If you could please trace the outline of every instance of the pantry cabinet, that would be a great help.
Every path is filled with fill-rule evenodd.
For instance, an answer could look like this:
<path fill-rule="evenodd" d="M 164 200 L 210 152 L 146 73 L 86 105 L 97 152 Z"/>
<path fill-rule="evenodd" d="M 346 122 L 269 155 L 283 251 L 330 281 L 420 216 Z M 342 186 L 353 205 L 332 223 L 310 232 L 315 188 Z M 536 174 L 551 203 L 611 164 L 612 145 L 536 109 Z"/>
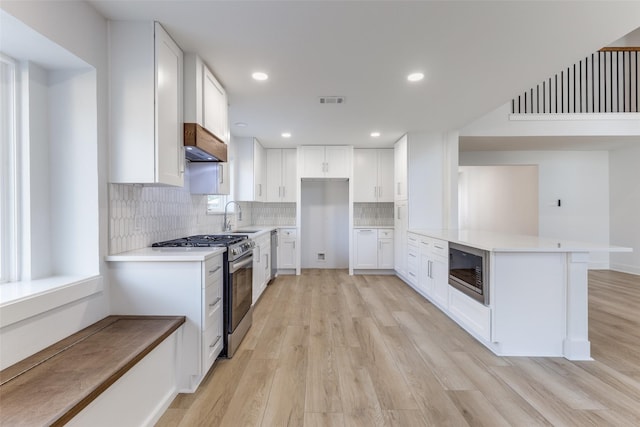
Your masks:
<path fill-rule="evenodd" d="M 300 146 L 298 149 L 298 159 L 300 178 L 351 178 L 353 147 L 349 146 Z"/>
<path fill-rule="evenodd" d="M 394 199 L 397 200 L 407 200 L 407 165 L 408 161 L 407 154 L 407 148 L 408 140 L 407 135 L 405 135 L 394 144 Z"/>
<path fill-rule="evenodd" d="M 396 272 L 403 278 L 407 278 L 407 249 L 408 211 L 408 205 L 406 200 L 395 201 L 394 218 L 394 229 L 395 233 L 394 244 L 395 249 L 394 254 L 394 263 Z"/>
<path fill-rule="evenodd" d="M 266 198 L 266 193 L 265 150 L 256 138 L 234 138 L 232 142 L 235 161 L 234 171 L 235 185 L 235 200 L 240 201 L 251 201 L 264 202 Z"/>
<path fill-rule="evenodd" d="M 394 150 L 390 149 L 354 149 L 353 154 L 353 193 L 354 202 L 358 203 L 377 202 L 394 202 L 394 197 L 393 183 L 394 179 Z"/>
<path fill-rule="evenodd" d="M 354 229 L 353 268 L 366 270 L 377 269 L 394 269 L 393 254 L 393 237 L 394 233 L 392 229 Z"/>
<path fill-rule="evenodd" d="M 296 167 L 297 161 L 296 149 L 266 149 L 266 202 L 287 202 L 296 203 L 296 181 L 297 171 Z"/>
<path fill-rule="evenodd" d="M 183 186 L 185 161 L 183 139 L 183 52 L 158 22 L 109 21 L 110 92 L 110 183 L 135 183 Z"/>

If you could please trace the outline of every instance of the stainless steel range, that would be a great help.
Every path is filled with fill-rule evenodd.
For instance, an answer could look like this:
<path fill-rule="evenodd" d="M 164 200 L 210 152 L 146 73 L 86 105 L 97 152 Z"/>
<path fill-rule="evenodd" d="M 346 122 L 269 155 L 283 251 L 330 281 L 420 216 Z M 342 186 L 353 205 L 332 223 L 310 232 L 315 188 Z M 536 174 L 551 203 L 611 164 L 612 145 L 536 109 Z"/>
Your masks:
<path fill-rule="evenodd" d="M 223 313 L 224 319 L 224 347 L 221 355 L 231 358 L 252 324 L 252 307 L 253 249 L 256 244 L 245 235 L 198 235 L 188 237 L 155 243 L 151 246 L 158 247 L 226 247 L 227 251 L 224 255 Z"/>

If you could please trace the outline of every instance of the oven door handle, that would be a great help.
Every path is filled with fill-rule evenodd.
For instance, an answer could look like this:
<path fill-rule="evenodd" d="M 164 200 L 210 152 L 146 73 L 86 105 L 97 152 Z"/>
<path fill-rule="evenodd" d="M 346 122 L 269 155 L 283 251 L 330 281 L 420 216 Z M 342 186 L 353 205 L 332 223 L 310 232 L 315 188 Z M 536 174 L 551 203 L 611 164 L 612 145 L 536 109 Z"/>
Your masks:
<path fill-rule="evenodd" d="M 249 256 L 249 257 L 239 262 L 231 264 L 230 268 L 230 272 L 233 273 L 249 264 L 252 264 L 253 260 L 253 256 Z"/>

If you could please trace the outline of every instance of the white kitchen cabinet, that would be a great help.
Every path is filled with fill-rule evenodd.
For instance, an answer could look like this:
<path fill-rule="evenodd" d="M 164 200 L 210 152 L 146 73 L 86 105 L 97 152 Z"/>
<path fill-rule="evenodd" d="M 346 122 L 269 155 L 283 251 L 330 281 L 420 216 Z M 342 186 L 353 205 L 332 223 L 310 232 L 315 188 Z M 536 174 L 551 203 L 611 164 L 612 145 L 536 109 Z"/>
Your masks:
<path fill-rule="evenodd" d="M 197 123 L 211 133 L 218 139 L 227 144 L 229 143 L 228 101 L 226 92 L 211 71 L 198 55 L 194 53 L 185 53 L 184 58 L 184 122 L 189 123 Z"/>
<path fill-rule="evenodd" d="M 352 164 L 353 147 L 349 146 L 298 146 L 298 161 L 300 176 L 302 178 L 351 178 Z"/>
<path fill-rule="evenodd" d="M 446 309 L 448 302 L 449 289 L 448 280 L 448 242 L 423 236 L 415 235 L 419 243 L 420 265 L 418 287 L 421 292 L 442 308 Z"/>
<path fill-rule="evenodd" d="M 266 179 L 265 166 L 265 150 L 256 138 L 234 138 L 232 142 L 234 154 L 235 201 L 255 201 L 264 202 L 266 198 L 266 187 L 265 183 Z"/>
<path fill-rule="evenodd" d="M 394 151 L 390 149 L 354 149 L 353 156 L 354 167 L 353 170 L 353 198 L 355 203 L 380 202 L 394 202 L 393 187 Z"/>
<path fill-rule="evenodd" d="M 420 259 L 419 236 L 412 233 L 407 233 L 407 273 L 406 277 L 409 282 L 414 288 L 418 287 L 419 283 Z"/>
<path fill-rule="evenodd" d="M 394 233 L 392 229 L 354 229 L 354 236 L 353 268 L 370 270 L 375 269 L 394 269 L 393 256 L 393 237 Z"/>
<path fill-rule="evenodd" d="M 116 183 L 135 183 L 183 186 L 185 161 L 183 138 L 183 52 L 158 22 L 109 21 L 110 94 L 110 181 Z"/>
<path fill-rule="evenodd" d="M 190 162 L 189 167 L 190 193 L 195 194 L 218 195 L 226 195 L 230 194 L 230 184 L 229 163 L 223 162 Z"/>
<path fill-rule="evenodd" d="M 194 392 L 223 348 L 223 257 L 221 253 L 207 258 L 203 261 L 122 261 L 109 263 L 111 278 L 111 299 L 113 313 L 132 315 L 186 315 L 186 322 L 181 328 L 181 346 L 180 364 L 178 371 L 181 392 Z"/>
<path fill-rule="evenodd" d="M 296 168 L 297 160 L 296 149 L 266 149 L 266 197 L 265 202 L 287 202 L 296 203 L 296 180 L 297 172 Z"/>
<path fill-rule="evenodd" d="M 395 249 L 394 258 L 395 270 L 401 278 L 407 278 L 407 241 L 408 219 L 408 205 L 406 200 L 400 200 L 395 202 L 394 223 L 394 228 L 395 232 L 394 239 L 394 245 Z"/>
<path fill-rule="evenodd" d="M 278 241 L 277 250 L 277 266 L 278 270 L 295 270 L 297 267 L 297 257 L 296 252 L 297 230 L 294 228 L 279 228 L 277 236 Z"/>
<path fill-rule="evenodd" d="M 255 246 L 253 250 L 253 275 L 252 298 L 252 304 L 256 303 L 264 291 L 271 277 L 271 242 L 270 233 L 266 233 L 254 239 L 255 243 Z"/>
<path fill-rule="evenodd" d="M 353 262 L 353 269 L 378 269 L 378 235 L 376 229 L 354 229 Z"/>
<path fill-rule="evenodd" d="M 394 234 L 395 234 L 393 229 L 378 229 L 378 269 L 385 269 L 394 270 Z"/>
<path fill-rule="evenodd" d="M 405 135 L 394 144 L 394 171 L 393 169 L 394 177 L 394 200 L 407 200 L 407 161 L 408 163 L 407 154 L 407 135 Z"/>

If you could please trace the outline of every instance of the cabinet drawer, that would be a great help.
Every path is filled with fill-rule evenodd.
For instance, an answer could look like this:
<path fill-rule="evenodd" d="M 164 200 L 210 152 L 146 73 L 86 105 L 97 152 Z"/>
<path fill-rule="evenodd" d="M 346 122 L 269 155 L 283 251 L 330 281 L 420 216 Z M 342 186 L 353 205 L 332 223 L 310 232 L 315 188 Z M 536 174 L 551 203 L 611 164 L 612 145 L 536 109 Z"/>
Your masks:
<path fill-rule="evenodd" d="M 297 230 L 295 229 L 279 229 L 278 232 L 280 236 L 285 237 L 294 237 L 294 239 L 297 235 Z"/>
<path fill-rule="evenodd" d="M 392 229 L 379 229 L 378 232 L 378 238 L 393 238 L 394 236 L 394 230 Z"/>
<path fill-rule="evenodd" d="M 207 287 L 217 281 L 222 281 L 223 271 L 223 259 L 222 255 L 218 255 L 205 261 L 204 268 L 205 268 L 204 273 L 205 280 L 203 282 L 203 287 Z"/>
<path fill-rule="evenodd" d="M 448 259 L 448 242 L 440 240 L 432 240 L 432 245 L 431 250 L 433 255 L 436 256 L 443 258 Z"/>
<path fill-rule="evenodd" d="M 223 294 L 222 289 L 222 281 L 217 281 L 203 290 L 203 330 L 208 328 L 221 316 L 223 302 L 222 299 Z"/>
<path fill-rule="evenodd" d="M 220 321 L 214 324 L 202 333 L 202 352 L 203 374 L 204 376 L 211 367 L 222 350 L 223 346 L 222 329 L 222 320 L 220 317 Z"/>
<path fill-rule="evenodd" d="M 417 247 L 419 244 L 419 236 L 415 234 L 409 233 L 407 233 L 407 241 L 409 245 L 412 245 Z"/>

